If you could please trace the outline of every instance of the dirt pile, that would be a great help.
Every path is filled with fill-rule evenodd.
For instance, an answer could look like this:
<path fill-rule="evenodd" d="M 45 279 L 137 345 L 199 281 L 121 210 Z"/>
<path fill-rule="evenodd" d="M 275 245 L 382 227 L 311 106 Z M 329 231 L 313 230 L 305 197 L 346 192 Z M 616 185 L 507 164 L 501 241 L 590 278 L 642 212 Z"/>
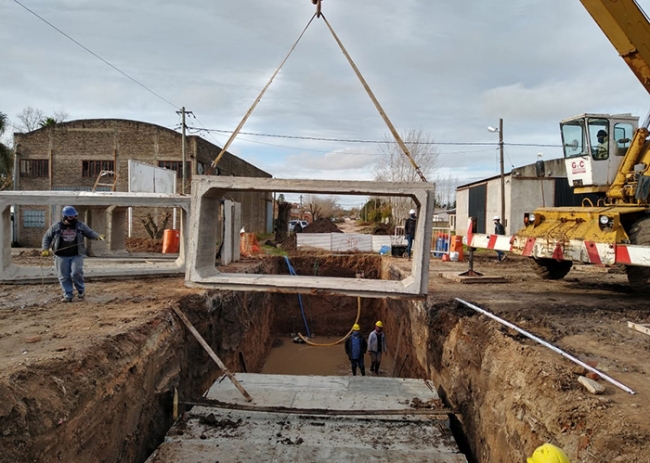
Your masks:
<path fill-rule="evenodd" d="M 158 240 L 139 238 L 125 238 L 125 246 L 128 252 L 153 253 L 162 253 L 162 240 Z"/>
<path fill-rule="evenodd" d="M 303 233 L 343 233 L 330 219 L 322 218 L 313 222 L 303 229 Z"/>

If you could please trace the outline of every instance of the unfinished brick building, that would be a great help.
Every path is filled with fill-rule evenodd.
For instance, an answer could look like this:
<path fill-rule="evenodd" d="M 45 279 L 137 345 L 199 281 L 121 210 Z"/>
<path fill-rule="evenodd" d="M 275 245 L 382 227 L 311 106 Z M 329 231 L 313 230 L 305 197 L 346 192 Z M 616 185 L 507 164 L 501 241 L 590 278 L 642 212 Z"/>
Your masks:
<path fill-rule="evenodd" d="M 104 184 L 114 184 L 114 191 L 128 191 L 128 161 L 133 160 L 155 166 L 167 168 L 177 172 L 177 192 L 181 194 L 182 162 L 182 137 L 180 133 L 155 124 L 121 119 L 94 119 L 65 122 L 26 133 L 14 133 L 15 159 L 15 190 L 88 191 L 92 191 L 101 170 L 114 172 L 116 176 L 107 176 L 100 181 Z M 59 208 L 35 205 L 21 208 L 14 213 L 14 241 L 23 246 L 39 246 L 43 234 L 50 225 L 59 219 Z M 242 192 L 232 195 L 232 199 L 242 203 L 242 223 L 248 231 L 271 231 L 272 199 L 270 193 L 252 193 Z M 196 174 L 203 175 L 207 173 L 211 163 L 222 149 L 198 136 L 186 136 L 186 194 L 190 193 L 191 177 Z M 212 175 L 256 177 L 272 176 L 226 151 Z M 144 238 L 148 236 L 135 212 L 132 222 L 132 236 Z M 111 186 L 98 186 L 95 191 L 111 191 Z M 155 211 L 157 217 L 163 212 Z"/>

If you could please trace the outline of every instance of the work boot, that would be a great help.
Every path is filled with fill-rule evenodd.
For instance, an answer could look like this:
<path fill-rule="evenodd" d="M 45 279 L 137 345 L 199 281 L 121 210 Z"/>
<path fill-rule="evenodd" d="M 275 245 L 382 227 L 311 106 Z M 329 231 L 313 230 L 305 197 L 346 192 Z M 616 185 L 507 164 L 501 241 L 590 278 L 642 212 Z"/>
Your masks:
<path fill-rule="evenodd" d="M 375 369 L 375 374 L 378 374 L 379 372 L 380 362 L 376 362 Z"/>
<path fill-rule="evenodd" d="M 360 367 L 361 375 L 364 376 L 365 376 L 365 367 Z"/>
<path fill-rule="evenodd" d="M 78 294 L 78 298 L 79 300 L 83 300 L 85 296 L 85 293 L 83 292 L 79 292 Z"/>
<path fill-rule="evenodd" d="M 356 376 L 356 370 L 357 370 L 356 366 L 354 367 L 352 367 L 352 372 L 353 376 Z"/>
<path fill-rule="evenodd" d="M 61 302 L 72 302 L 72 297 L 70 296 L 64 296 L 61 300 Z"/>

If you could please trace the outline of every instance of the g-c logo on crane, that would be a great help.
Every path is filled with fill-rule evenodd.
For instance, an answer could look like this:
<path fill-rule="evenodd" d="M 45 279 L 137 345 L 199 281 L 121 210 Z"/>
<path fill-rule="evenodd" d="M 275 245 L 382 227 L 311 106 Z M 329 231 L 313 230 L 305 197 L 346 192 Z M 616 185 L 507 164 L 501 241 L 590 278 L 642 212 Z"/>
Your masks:
<path fill-rule="evenodd" d="M 573 175 L 574 174 L 586 173 L 586 168 L 585 161 L 582 159 L 578 161 L 573 161 L 571 165 L 572 171 Z"/>

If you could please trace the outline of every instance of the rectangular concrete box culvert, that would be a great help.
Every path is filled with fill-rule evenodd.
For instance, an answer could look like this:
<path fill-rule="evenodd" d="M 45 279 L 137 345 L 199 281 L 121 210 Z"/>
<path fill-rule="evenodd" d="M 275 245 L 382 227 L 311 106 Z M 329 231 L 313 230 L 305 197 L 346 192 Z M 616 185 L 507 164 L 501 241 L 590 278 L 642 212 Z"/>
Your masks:
<path fill-rule="evenodd" d="M 187 463 L 196 461 L 243 462 L 271 461 L 280 463 L 301 461 L 318 462 L 393 461 L 453 463 L 467 463 L 466 458 L 460 453 L 448 426 L 445 414 L 436 415 L 434 410 L 421 410 L 431 414 L 424 415 L 416 414 L 418 409 L 409 407 L 417 403 L 426 404 L 438 399 L 433 386 L 425 381 L 416 379 L 238 374 L 238 380 L 254 398 L 253 404 L 261 407 L 257 410 L 245 401 L 228 380 L 217 380 L 204 398 L 220 403 L 194 406 L 170 431 L 164 442 L 147 461 L 151 463 Z M 389 412 L 403 412 L 392 416 Z"/>

